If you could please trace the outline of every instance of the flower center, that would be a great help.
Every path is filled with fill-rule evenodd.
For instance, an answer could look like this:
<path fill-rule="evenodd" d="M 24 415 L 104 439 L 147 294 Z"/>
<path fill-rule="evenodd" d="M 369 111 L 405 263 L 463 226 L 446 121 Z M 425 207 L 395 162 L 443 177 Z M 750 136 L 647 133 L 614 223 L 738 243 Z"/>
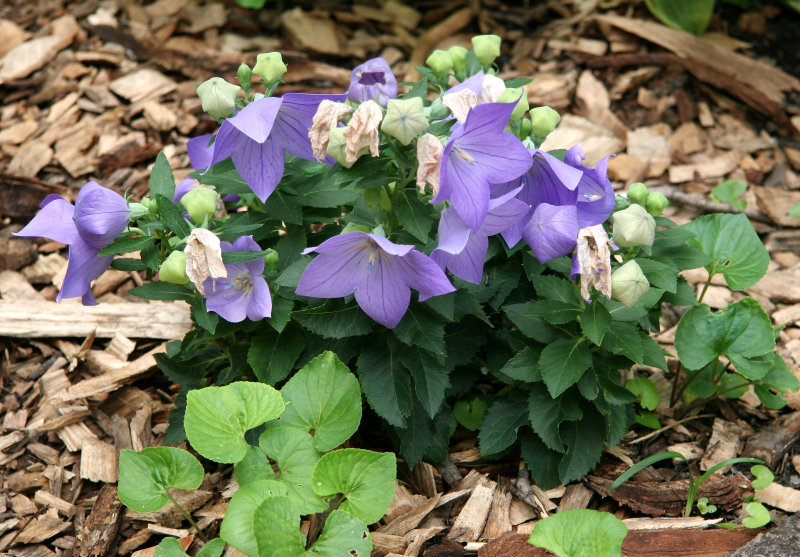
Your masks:
<path fill-rule="evenodd" d="M 366 86 L 377 85 L 385 85 L 386 81 L 385 76 L 383 71 L 379 71 L 375 72 L 361 72 L 358 76 L 358 83 L 362 85 L 368 85 Z"/>
<path fill-rule="evenodd" d="M 454 155 L 458 156 L 466 160 L 469 164 L 473 164 L 475 162 L 473 157 L 465 151 L 456 147 L 454 147 L 452 151 Z"/>
<path fill-rule="evenodd" d="M 247 294 L 252 290 L 253 282 L 251 274 L 248 272 L 244 272 L 235 278 L 231 285 L 237 290 L 244 290 Z"/>

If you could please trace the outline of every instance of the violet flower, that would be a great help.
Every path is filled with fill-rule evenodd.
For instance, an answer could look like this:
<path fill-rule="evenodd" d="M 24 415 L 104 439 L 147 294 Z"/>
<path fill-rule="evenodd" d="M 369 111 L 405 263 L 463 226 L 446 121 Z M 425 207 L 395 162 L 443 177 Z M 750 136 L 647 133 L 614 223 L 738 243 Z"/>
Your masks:
<path fill-rule="evenodd" d="M 595 168 L 582 166 L 584 156 L 580 144 L 572 147 L 566 154 L 563 162 L 544 151 L 532 150 L 533 162 L 529 171 L 520 179 L 504 184 L 495 184 L 493 190 L 495 195 L 523 185 L 518 197 L 530 206 L 529 216 L 503 232 L 503 236 L 509 246 L 514 246 L 523 237 L 533 250 L 537 258 L 542 262 L 568 254 L 574 249 L 579 230 L 605 222 L 613 210 L 615 198 L 613 189 L 607 175 L 608 156 L 600 161 Z"/>
<path fill-rule="evenodd" d="M 528 205 L 516 198 L 519 188 L 495 199 L 490 200 L 487 215 L 477 232 L 472 232 L 452 208 L 445 209 L 442 213 L 438 229 L 439 246 L 431 252 L 431 257 L 442 269 L 446 268 L 453 274 L 466 281 L 477 284 L 481 282 L 483 268 L 489 243 L 488 236 L 497 234 L 519 221 L 529 210 Z"/>
<path fill-rule="evenodd" d="M 385 59 L 380 56 L 367 61 L 353 69 L 351 76 L 351 81 L 347 93 L 347 99 L 358 104 L 370 100 L 375 100 L 385 108 L 389 99 L 397 98 L 398 88 L 396 79 L 391 69 Z"/>
<path fill-rule="evenodd" d="M 296 290 L 299 295 L 321 298 L 334 298 L 347 296 L 354 292 L 356 301 L 365 313 L 379 323 L 389 328 L 395 328 L 409 307 L 411 287 L 418 291 L 420 301 L 455 290 L 442 270 L 430 258 L 415 250 L 413 245 L 398 245 L 379 235 L 354 231 L 341 234 L 325 241 L 321 245 L 304 250 L 304 254 L 315 252 L 319 254 L 306 268 Z"/>
<path fill-rule="evenodd" d="M 205 279 L 204 286 L 207 310 L 215 312 L 229 322 L 238 323 L 246 318 L 255 321 L 271 316 L 272 304 L 269 288 L 262 274 L 266 265 L 262 256 L 255 260 L 243 263 L 226 264 L 227 278 Z M 222 253 L 237 251 L 261 251 L 261 249 L 251 236 L 242 236 L 232 243 L 221 241 Z"/>
<path fill-rule="evenodd" d="M 453 126 L 450 138 L 445 147 L 442 156 L 439 191 L 431 202 L 436 203 L 449 199 L 454 209 L 471 230 L 477 231 L 484 219 L 488 210 L 490 195 L 490 184 L 511 181 L 524 173 L 531 167 L 531 155 L 518 138 L 504 130 L 516 103 L 487 103 L 471 109 L 464 124 Z"/>
<path fill-rule="evenodd" d="M 209 166 L 231 157 L 236 170 L 260 200 L 265 201 L 275 189 L 283 174 L 285 153 L 309 160 L 315 160 L 308 134 L 319 103 L 323 100 L 344 101 L 345 95 L 325 95 L 294 93 L 288 93 L 281 97 L 267 97 L 251 102 L 233 117 L 224 120 L 216 137 Z M 333 159 L 326 159 L 332 165 Z"/>
<path fill-rule="evenodd" d="M 98 305 L 91 291 L 91 282 L 100 276 L 108 267 L 113 259 L 112 255 L 101 257 L 97 254 L 123 232 L 129 221 L 130 210 L 124 198 L 115 192 L 90 180 L 79 191 L 74 206 L 63 198 L 54 194 L 48 195 L 40 205 L 41 211 L 15 236 L 42 237 L 69 245 L 67 272 L 56 300 L 81 296 L 83 305 Z"/>

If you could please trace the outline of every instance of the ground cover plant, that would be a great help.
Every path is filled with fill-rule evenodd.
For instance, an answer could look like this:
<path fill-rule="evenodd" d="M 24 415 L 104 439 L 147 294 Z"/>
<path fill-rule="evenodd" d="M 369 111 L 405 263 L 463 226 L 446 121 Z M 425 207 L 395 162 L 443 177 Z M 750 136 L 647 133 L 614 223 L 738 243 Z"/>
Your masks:
<path fill-rule="evenodd" d="M 683 369 L 676 371 L 671 403 L 687 413 L 720 396 L 740 396 L 751 384 L 766 407 L 780 408 L 784 392 L 797 388 L 795 379 L 775 352 L 775 332 L 760 305 L 749 297 L 713 313 L 677 273 L 704 266 L 710 278 L 721 272 L 732 289 L 744 290 L 765 273 L 769 256 L 743 215 L 709 215 L 682 227 L 661 216 L 667 199 L 637 183 L 623 196 L 616 196 L 606 176 L 607 159 L 585 167 L 580 146 L 549 153 L 538 148 L 558 123 L 558 113 L 547 107 L 528 108 L 521 80 L 501 81 L 491 66 L 500 49 L 498 36 L 480 36 L 470 51 L 458 47 L 433 53 L 404 95 L 384 60 L 375 58 L 354 69 L 350 89 L 341 95 L 274 94 L 286 67 L 277 53 L 262 54 L 253 68 L 241 66 L 238 86 L 213 77 L 197 88 L 205 110 L 221 124 L 216 135 L 194 138 L 187 147 L 196 173 L 176 186 L 165 155 L 156 159 L 148 196 L 134 203 L 92 181 L 82 189 L 74 205 L 57 196 L 45 199 L 40 214 L 19 234 L 48 237 L 70 245 L 70 262 L 60 297 L 82 296 L 84 303 L 95 303 L 88 285 L 108 267 L 140 271 L 152 281 L 131 291 L 144 298 L 188 301 L 197 327 L 158 358 L 162 371 L 182 388 L 166 442 L 188 439 L 200 455 L 219 462 L 240 462 L 253 452 L 264 476 L 273 468 L 243 435 L 279 414 L 237 420 L 236 448 L 220 454 L 192 433 L 199 422 L 207 426 L 221 416 L 197 417 L 196 402 L 210 393 L 262 391 L 268 386 L 288 386 L 322 355 L 330 352 L 355 371 L 368 406 L 382 419 L 407 465 L 445 459 L 450 436 L 459 424 L 479 432 L 481 454 L 497 459 L 519 449 L 537 484 L 544 488 L 580 479 L 598 463 L 604 448 L 616 445 L 635 421 L 656 428 L 651 385 L 644 375 L 623 385 L 621 371 L 638 364 L 667 371 L 666 355 L 649 334 L 658 330 L 662 304 L 691 307 L 682 316 L 674 344 Z M 284 512 L 286 521 L 330 509 L 317 499 L 345 491 L 319 492 L 294 500 L 319 504 Z M 194 481 L 158 483 L 158 504 L 164 504 L 170 487 L 194 486 Z M 155 455 L 125 456 L 144 470 L 153 469 Z M 321 444 L 323 430 L 309 426 L 302 442 Z M 278 521 L 265 508 L 241 521 Z M 303 552 L 308 542 L 293 535 L 286 545 Z M 319 447 L 317 453 L 332 450 L 350 435 Z M 283 473 L 280 455 L 261 448 Z M 292 497 L 270 487 L 265 497 Z M 244 550 L 268 555 L 256 542 Z M 366 525 L 381 516 L 354 516 Z M 137 251 L 140 257 L 115 257 Z"/>

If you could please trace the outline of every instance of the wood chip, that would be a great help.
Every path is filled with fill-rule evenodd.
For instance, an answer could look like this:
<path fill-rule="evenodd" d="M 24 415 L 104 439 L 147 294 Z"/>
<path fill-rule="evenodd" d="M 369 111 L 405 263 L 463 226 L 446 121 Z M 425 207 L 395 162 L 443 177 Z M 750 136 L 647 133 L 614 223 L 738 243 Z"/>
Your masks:
<path fill-rule="evenodd" d="M 755 497 L 767 505 L 778 508 L 784 511 L 794 513 L 800 511 L 800 490 L 794 489 L 774 482 L 762 490 L 756 490 Z"/>
<path fill-rule="evenodd" d="M 97 440 L 89 440 L 83 444 L 81 452 L 80 477 L 95 482 L 116 483 L 118 478 L 117 471 L 117 453 L 113 445 Z"/>
<path fill-rule="evenodd" d="M 715 417 L 712 428 L 712 433 L 710 438 L 704 455 L 700 462 L 700 466 L 701 470 L 705 471 L 725 460 L 737 457 L 740 454 L 744 441 L 742 433 L 742 429 L 738 424 Z M 727 468 L 726 466 L 717 473 L 723 473 Z"/>
<path fill-rule="evenodd" d="M 109 550 L 117 535 L 122 506 L 118 498 L 116 484 L 104 484 L 99 493 L 91 512 L 82 527 L 78 531 L 78 554 L 82 557 L 103 557 L 109 554 Z"/>
<path fill-rule="evenodd" d="M 332 20 L 313 16 L 303 11 L 299 6 L 291 10 L 284 12 L 281 16 L 281 21 L 289 35 L 304 49 L 327 54 L 340 54 L 340 48 L 335 26 Z"/>
<path fill-rule="evenodd" d="M 71 518 L 75 514 L 77 507 L 71 503 L 62 499 L 43 489 L 37 491 L 34 498 L 37 503 L 54 508 L 63 515 L 68 518 Z"/>
<path fill-rule="evenodd" d="M 475 541 L 482 532 L 487 520 L 497 482 L 490 480 L 484 476 L 481 482 L 475 486 L 470 497 L 453 523 L 447 538 L 458 542 Z"/>
<path fill-rule="evenodd" d="M 505 485 L 501 484 L 494 492 L 485 526 L 480 537 L 484 539 L 492 539 L 500 536 L 508 532 L 512 531 L 512 525 L 510 517 L 510 508 L 512 497 L 508 489 L 508 484 L 506 479 Z"/>
<path fill-rule="evenodd" d="M 36 543 L 42 542 L 49 539 L 66 530 L 72 526 L 72 522 L 64 521 L 58 517 L 58 512 L 55 508 L 51 508 L 41 515 L 33 519 L 19 534 L 15 541 L 15 544 Z"/>
<path fill-rule="evenodd" d="M 132 102 L 138 102 L 147 99 L 156 99 L 173 91 L 176 89 L 176 83 L 171 79 L 159 72 L 152 69 L 144 68 L 118 78 L 110 82 L 109 87 L 114 93 Z"/>
<path fill-rule="evenodd" d="M 593 496 L 593 492 L 581 483 L 576 483 L 566 486 L 566 490 L 558 505 L 557 511 L 560 512 L 564 510 L 577 509 L 583 509 L 588 507 L 589 502 Z"/>
<path fill-rule="evenodd" d="M 34 177 L 46 166 L 52 161 L 54 153 L 52 149 L 44 142 L 37 140 L 33 140 L 22 145 L 19 151 L 12 159 L 7 168 L 8 172 L 15 175 L 25 177 Z"/>
<path fill-rule="evenodd" d="M 585 164 L 592 166 L 604 157 L 622 150 L 624 143 L 609 130 L 592 122 L 586 118 L 570 114 L 564 114 L 558 127 L 552 132 L 548 136 L 541 148 L 547 151 L 555 149 L 567 149 L 581 142 L 586 156 Z"/>

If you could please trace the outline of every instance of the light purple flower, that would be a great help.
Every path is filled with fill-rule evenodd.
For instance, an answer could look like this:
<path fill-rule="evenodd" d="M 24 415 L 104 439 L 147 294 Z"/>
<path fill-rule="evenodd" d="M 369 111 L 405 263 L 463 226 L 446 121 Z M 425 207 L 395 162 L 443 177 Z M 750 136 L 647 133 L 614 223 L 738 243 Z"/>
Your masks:
<path fill-rule="evenodd" d="M 411 287 L 418 291 L 421 300 L 455 291 L 444 273 L 430 258 L 415 250 L 413 245 L 398 245 L 381 236 L 354 231 L 328 239 L 319 246 L 306 249 L 303 253 L 315 252 L 319 254 L 306 268 L 296 290 L 299 295 L 321 298 L 334 298 L 343 297 L 355 292 L 355 299 L 364 312 L 379 323 L 389 328 L 395 328 L 409 307 Z"/>
<path fill-rule="evenodd" d="M 472 232 L 452 208 L 445 209 L 442 213 L 438 229 L 439 246 L 431 252 L 431 257 L 442 269 L 446 268 L 452 273 L 462 279 L 476 284 L 480 283 L 489 242 L 488 236 L 498 234 L 521 219 L 529 210 L 529 206 L 515 197 L 519 190 L 514 190 L 498 198 L 490 200 L 487 215 L 477 232 Z"/>
<path fill-rule="evenodd" d="M 351 76 L 351 81 L 347 93 L 347 99 L 359 103 L 369 100 L 375 100 L 385 108 L 389 100 L 397 97 L 398 88 L 396 79 L 391 69 L 385 59 L 380 56 L 367 61 L 353 69 Z"/>
<path fill-rule="evenodd" d="M 531 155 L 518 138 L 504 130 L 516 103 L 488 103 L 471 108 L 464 125 L 454 125 L 450 138 L 443 151 L 440 175 L 440 185 L 438 193 L 431 202 L 436 203 L 449 199 L 454 209 L 471 230 L 477 231 L 484 219 L 489 208 L 490 184 L 511 181 L 524 173 L 531 167 Z"/>
<path fill-rule="evenodd" d="M 98 256 L 99 251 L 120 235 L 128 224 L 130 212 L 126 201 L 117 193 L 94 182 L 90 181 L 82 187 L 77 196 L 74 206 L 63 198 L 54 194 L 48 195 L 40 205 L 41 211 L 21 230 L 14 234 L 18 236 L 43 237 L 69 245 L 69 261 L 64 281 L 56 300 L 81 296 L 84 305 L 97 305 L 90 288 L 91 282 L 101 275 L 111 263 L 113 256 Z"/>
<path fill-rule="evenodd" d="M 345 95 L 325 95 L 288 93 L 281 97 L 268 97 L 251 102 L 237 114 L 223 122 L 217 135 L 209 165 L 213 165 L 230 157 L 241 177 L 261 200 L 265 201 L 275 189 L 283 174 L 285 153 L 309 160 L 315 160 L 308 135 L 314 115 L 320 102 L 326 99 L 339 102 L 344 101 Z M 326 163 L 333 163 L 332 159 L 326 159 Z"/>
<path fill-rule="evenodd" d="M 271 316 L 272 302 L 268 285 L 262 275 L 266 263 L 262 256 L 252 261 L 225 265 L 228 274 L 227 278 L 217 278 L 215 282 L 209 277 L 204 284 L 207 310 L 215 312 L 229 322 L 238 323 L 246 318 L 255 321 Z M 242 236 L 232 243 L 221 241 L 221 249 L 223 253 L 235 251 L 261 251 L 261 249 L 251 236 Z"/>

